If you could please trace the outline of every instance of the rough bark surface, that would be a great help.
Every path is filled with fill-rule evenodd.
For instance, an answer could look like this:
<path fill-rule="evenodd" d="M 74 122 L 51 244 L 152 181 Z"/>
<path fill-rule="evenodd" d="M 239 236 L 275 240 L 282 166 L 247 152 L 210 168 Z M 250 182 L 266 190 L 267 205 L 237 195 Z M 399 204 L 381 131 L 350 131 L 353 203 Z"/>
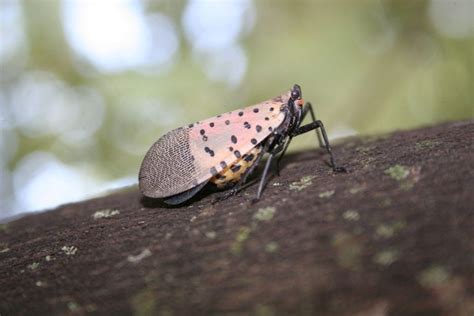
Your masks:
<path fill-rule="evenodd" d="M 155 201 L 142 198 L 136 188 L 97 199 L 62 206 L 54 210 L 22 218 L 0 226 L 0 315 L 49 315 L 79 314 L 194 315 L 230 314 L 235 315 L 470 315 L 474 315 L 474 120 L 396 133 L 376 138 L 348 138 L 333 148 L 338 161 L 348 169 L 348 174 L 333 174 L 325 163 L 324 151 L 308 151 L 287 156 L 280 176 L 271 178 L 262 199 L 252 204 L 257 185 L 252 185 L 237 196 L 211 205 L 216 194 L 205 192 L 184 207 L 167 208 Z"/>

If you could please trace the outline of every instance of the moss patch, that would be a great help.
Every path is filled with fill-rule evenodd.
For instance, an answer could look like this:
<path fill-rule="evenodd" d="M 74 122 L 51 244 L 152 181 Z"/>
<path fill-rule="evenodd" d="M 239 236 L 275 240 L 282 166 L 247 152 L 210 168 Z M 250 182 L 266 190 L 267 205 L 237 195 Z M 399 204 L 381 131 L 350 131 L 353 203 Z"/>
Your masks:
<path fill-rule="evenodd" d="M 269 253 L 273 253 L 277 251 L 279 247 L 278 243 L 273 241 L 268 243 L 265 246 L 265 251 Z"/>
<path fill-rule="evenodd" d="M 26 267 L 30 270 L 33 271 L 37 269 L 39 267 L 40 263 L 36 262 L 34 262 L 30 264 Z"/>
<path fill-rule="evenodd" d="M 316 177 L 314 176 L 309 175 L 307 176 L 303 176 L 299 181 L 293 182 L 289 185 L 289 189 L 292 190 L 297 191 L 301 191 L 308 187 L 308 186 L 312 185 L 312 180 Z"/>
<path fill-rule="evenodd" d="M 382 251 L 378 253 L 374 256 L 374 262 L 380 265 L 388 266 L 389 265 L 396 261 L 399 257 L 399 251 L 395 249 L 388 249 Z"/>
<path fill-rule="evenodd" d="M 273 308 L 267 305 L 258 304 L 255 308 L 254 311 L 254 315 L 257 316 L 272 316 L 276 315 L 276 314 Z"/>
<path fill-rule="evenodd" d="M 144 249 L 137 255 L 130 255 L 127 257 L 127 261 L 134 264 L 138 263 L 144 259 L 148 257 L 152 254 L 150 250 L 148 249 Z"/>
<path fill-rule="evenodd" d="M 419 274 L 417 279 L 421 285 L 427 288 L 431 288 L 441 284 L 445 282 L 450 278 L 450 274 L 443 266 L 439 265 L 433 265 L 428 268 L 424 270 Z"/>
<path fill-rule="evenodd" d="M 264 221 L 264 222 L 272 220 L 276 211 L 276 208 L 274 207 L 266 207 L 264 208 L 260 208 L 253 216 L 254 219 L 258 221 Z"/>
<path fill-rule="evenodd" d="M 251 232 L 251 231 L 250 227 L 241 227 L 238 232 L 235 238 L 235 240 L 232 244 L 230 249 L 233 254 L 238 255 L 242 252 L 243 245 L 247 239 L 248 239 Z"/>
<path fill-rule="evenodd" d="M 10 248 L 9 248 L 7 243 L 1 242 L 0 243 L 0 253 L 5 253 L 10 251 Z"/>
<path fill-rule="evenodd" d="M 335 190 L 329 190 L 327 191 L 326 191 L 319 193 L 319 197 L 322 198 L 328 198 L 332 196 L 333 194 L 334 196 Z"/>
<path fill-rule="evenodd" d="M 74 246 L 64 246 L 60 249 L 67 255 L 70 256 L 75 255 L 78 250 L 78 248 Z"/>
<path fill-rule="evenodd" d="M 212 239 L 216 238 L 217 235 L 215 231 L 208 231 L 210 232 L 206 232 L 205 235 L 207 238 Z"/>
<path fill-rule="evenodd" d="M 7 224 L 9 223 L 2 223 L 4 224 L 0 224 L 0 232 L 8 232 L 9 225 Z"/>
<path fill-rule="evenodd" d="M 415 145 L 415 149 L 418 150 L 428 149 L 432 149 L 438 145 L 440 144 L 440 142 L 432 140 L 422 140 L 424 141 L 417 142 Z"/>
<path fill-rule="evenodd" d="M 348 210 L 343 213 L 343 217 L 345 220 L 352 221 L 358 221 L 360 218 L 360 214 L 355 210 Z"/>
<path fill-rule="evenodd" d="M 385 174 L 388 174 L 392 178 L 400 183 L 400 187 L 404 190 L 408 190 L 412 188 L 420 179 L 421 167 L 417 166 L 409 167 L 397 164 L 397 165 L 391 167 L 385 170 Z"/>
<path fill-rule="evenodd" d="M 93 214 L 93 217 L 94 219 L 109 218 L 117 215 L 120 214 L 120 211 L 115 209 L 105 209 L 97 211 Z"/>
<path fill-rule="evenodd" d="M 406 223 L 402 221 L 396 221 L 394 222 L 385 224 L 381 224 L 376 227 L 376 235 L 383 238 L 390 238 L 400 231 L 404 229 L 406 225 Z"/>
<path fill-rule="evenodd" d="M 75 301 L 71 301 L 67 303 L 67 306 L 70 312 L 75 313 L 79 313 L 80 311 L 80 307 Z"/>
<path fill-rule="evenodd" d="M 391 167 L 385 170 L 384 173 L 388 175 L 393 179 L 399 181 L 406 179 L 409 175 L 409 169 L 405 166 L 397 164 L 397 165 Z"/>
<path fill-rule="evenodd" d="M 350 188 L 349 191 L 351 194 L 357 194 L 359 192 L 364 190 L 366 188 L 362 186 L 358 186 L 356 187 Z"/>
<path fill-rule="evenodd" d="M 148 289 L 144 289 L 133 296 L 130 301 L 132 307 L 134 311 L 134 315 L 141 316 L 156 315 L 156 309 L 155 296 L 152 290 Z"/>
<path fill-rule="evenodd" d="M 351 234 L 343 232 L 338 232 L 334 237 L 332 241 L 332 246 L 336 249 L 337 253 L 338 262 L 341 267 L 353 270 L 359 270 L 360 266 L 362 247 L 356 238 Z"/>

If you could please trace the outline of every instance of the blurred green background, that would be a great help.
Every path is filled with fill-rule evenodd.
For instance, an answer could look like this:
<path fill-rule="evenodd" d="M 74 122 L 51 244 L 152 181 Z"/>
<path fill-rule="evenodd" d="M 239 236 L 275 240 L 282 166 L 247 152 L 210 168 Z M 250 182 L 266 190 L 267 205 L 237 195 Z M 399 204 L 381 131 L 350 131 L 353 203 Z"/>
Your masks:
<path fill-rule="evenodd" d="M 0 0 L 0 132 L 0 218 L 26 211 L 37 210 L 96 195 L 111 189 L 135 183 L 141 160 L 149 146 L 166 131 L 195 121 L 274 97 L 298 82 L 302 87 L 304 99 L 313 101 L 332 138 L 358 134 L 373 134 L 474 117 L 474 0 L 385 1 L 369 0 L 280 1 L 234 0 L 145 1 L 43 0 Z M 314 148 L 314 135 L 304 135 L 290 149 Z"/>

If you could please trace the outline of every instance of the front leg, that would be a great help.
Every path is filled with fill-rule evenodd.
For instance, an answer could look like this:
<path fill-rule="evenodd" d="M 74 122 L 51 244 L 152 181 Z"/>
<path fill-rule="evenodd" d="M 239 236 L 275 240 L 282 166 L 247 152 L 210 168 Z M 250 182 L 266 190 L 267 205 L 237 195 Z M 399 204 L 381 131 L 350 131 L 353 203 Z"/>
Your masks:
<path fill-rule="evenodd" d="M 304 119 L 308 112 L 310 113 L 312 121 L 313 122 L 317 121 L 315 114 L 314 108 L 310 102 L 307 102 L 305 105 L 303 110 L 303 114 L 301 122 L 303 122 Z M 321 134 L 318 129 L 315 129 L 318 140 L 319 146 L 321 148 L 324 146 L 322 141 Z"/>
<path fill-rule="evenodd" d="M 308 124 L 297 128 L 289 137 L 293 137 L 313 130 L 320 128 L 324 141 L 326 150 L 328 153 L 330 157 L 330 164 L 334 172 L 347 172 L 345 168 L 336 165 L 331 146 L 330 146 L 326 132 L 323 124 L 320 120 L 316 120 L 311 123 Z"/>
<path fill-rule="evenodd" d="M 306 117 L 308 113 L 310 113 L 312 121 L 313 122 L 317 121 L 316 120 L 315 112 L 311 103 L 307 102 L 304 106 L 300 122 L 303 122 Z M 277 174 L 279 177 L 280 173 L 280 163 L 282 159 L 285 154 L 290 143 L 291 143 L 292 138 L 290 135 L 286 141 L 283 148 L 282 147 L 282 152 L 279 156 L 276 162 L 276 168 Z M 323 145 L 321 134 L 318 129 L 315 129 L 316 134 L 318 139 L 320 149 L 321 148 L 326 145 Z"/>

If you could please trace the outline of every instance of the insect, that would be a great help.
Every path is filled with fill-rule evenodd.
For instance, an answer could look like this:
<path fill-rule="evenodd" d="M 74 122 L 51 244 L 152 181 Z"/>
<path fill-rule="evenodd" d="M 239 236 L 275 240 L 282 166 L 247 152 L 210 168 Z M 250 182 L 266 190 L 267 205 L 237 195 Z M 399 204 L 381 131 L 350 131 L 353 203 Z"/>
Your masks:
<path fill-rule="evenodd" d="M 155 142 L 147 152 L 142 163 L 139 174 L 139 187 L 144 196 L 155 198 L 162 198 L 165 203 L 173 205 L 183 203 L 195 195 L 209 182 L 222 189 L 230 189 L 223 197 L 236 194 L 246 182 L 249 176 L 259 164 L 264 154 L 269 153 L 260 181 L 256 199 L 260 199 L 272 160 L 279 154 L 276 164 L 277 174 L 279 174 L 280 161 L 287 149 L 293 137 L 316 129 L 319 145 L 325 148 L 330 158 L 330 165 L 335 172 L 345 171 L 345 169 L 336 165 L 323 123 L 316 119 L 311 103 L 304 103 L 300 86 L 295 84 L 291 90 L 276 97 L 248 107 L 223 114 L 170 131 Z M 309 112 L 313 121 L 306 125 L 300 126 Z"/>

